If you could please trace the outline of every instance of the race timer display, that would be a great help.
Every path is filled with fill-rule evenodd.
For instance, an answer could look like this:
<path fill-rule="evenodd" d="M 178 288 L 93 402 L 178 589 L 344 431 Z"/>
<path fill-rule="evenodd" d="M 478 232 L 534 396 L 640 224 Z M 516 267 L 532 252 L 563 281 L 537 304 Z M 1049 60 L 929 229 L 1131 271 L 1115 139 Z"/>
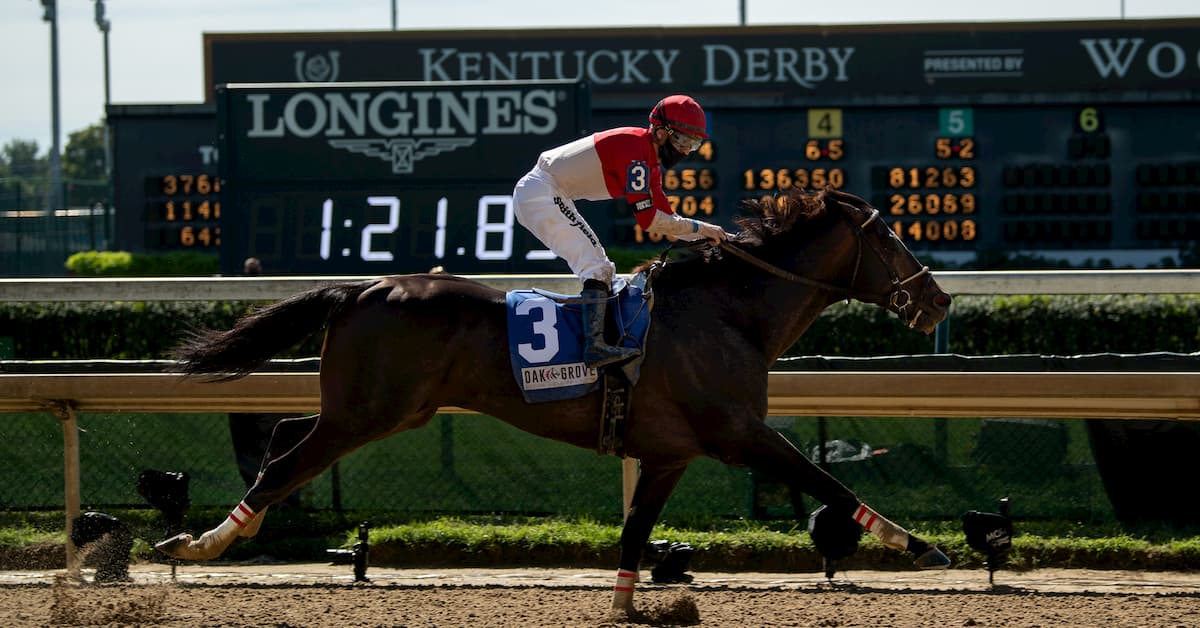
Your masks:
<path fill-rule="evenodd" d="M 556 271 L 555 256 L 515 221 L 510 190 L 503 185 L 447 186 L 437 189 L 382 185 L 349 185 L 333 188 L 318 186 L 255 187 L 255 196 L 244 206 L 248 218 L 243 227 L 250 238 L 247 249 L 266 263 L 287 264 L 289 268 L 308 268 L 315 272 L 358 274 L 366 269 L 410 267 L 416 273 L 439 265 L 454 269 L 517 266 L 528 268 L 542 263 L 549 273 Z M 412 267 L 413 260 L 420 260 L 421 267 Z"/>
<path fill-rule="evenodd" d="M 585 132 L 589 110 L 586 86 L 573 82 L 559 81 L 546 83 L 386 83 L 311 85 L 233 85 L 221 90 L 217 113 L 222 143 L 222 270 L 233 274 L 246 256 L 258 257 L 268 272 L 291 274 L 383 274 L 426 271 L 438 265 L 453 273 L 563 272 L 566 265 L 516 222 L 511 193 L 518 179 L 531 168 L 543 149 L 575 139 Z"/>

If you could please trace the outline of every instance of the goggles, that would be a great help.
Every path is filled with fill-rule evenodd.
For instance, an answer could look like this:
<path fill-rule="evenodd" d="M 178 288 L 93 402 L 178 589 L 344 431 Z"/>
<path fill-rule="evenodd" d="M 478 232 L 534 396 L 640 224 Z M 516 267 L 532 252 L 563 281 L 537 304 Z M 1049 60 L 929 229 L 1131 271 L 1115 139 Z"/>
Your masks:
<path fill-rule="evenodd" d="M 697 135 L 688 134 L 676 130 L 670 127 L 666 127 L 670 141 L 675 148 L 684 154 L 688 154 L 699 148 L 703 141 L 703 138 Z"/>

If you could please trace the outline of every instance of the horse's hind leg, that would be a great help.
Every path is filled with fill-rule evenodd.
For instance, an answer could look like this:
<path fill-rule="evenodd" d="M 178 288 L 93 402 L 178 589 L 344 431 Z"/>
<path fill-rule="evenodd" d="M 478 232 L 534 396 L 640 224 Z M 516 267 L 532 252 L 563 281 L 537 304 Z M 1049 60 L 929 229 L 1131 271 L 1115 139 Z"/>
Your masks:
<path fill-rule="evenodd" d="M 812 496 L 834 510 L 852 518 L 881 541 L 886 546 L 911 553 L 915 558 L 915 565 L 923 569 L 943 569 L 949 566 L 950 561 L 941 551 L 881 515 L 863 502 L 846 486 L 808 459 L 780 434 L 762 422 L 755 422 L 748 443 L 724 460 L 729 463 L 750 466 Z"/>
<path fill-rule="evenodd" d="M 309 415 L 311 416 L 286 418 L 277 422 L 273 430 L 261 463 L 256 484 L 261 479 L 265 468 L 269 462 L 284 455 L 307 437 L 316 427 L 320 415 Z M 266 496 L 267 503 L 257 508 L 255 516 L 248 518 L 238 536 L 247 537 L 256 536 L 264 520 L 269 505 L 283 501 L 291 492 L 281 497 L 276 495 Z"/>
<path fill-rule="evenodd" d="M 195 539 L 189 534 L 181 534 L 156 544 L 156 548 L 172 557 L 194 560 L 205 560 L 217 557 L 238 537 L 243 535 L 262 515 L 265 508 L 282 499 L 329 467 L 334 461 L 367 443 L 397 430 L 396 423 L 389 426 L 370 425 L 339 413 L 332 415 L 328 413 L 304 419 L 295 425 L 297 433 L 303 431 L 304 421 L 313 421 L 313 427 L 289 449 L 267 461 L 256 483 L 222 523 Z M 405 423 L 411 427 L 423 425 L 433 416 L 434 409 Z M 288 438 L 280 440 L 280 446 L 287 444 Z M 272 447 L 271 456 L 277 450 Z"/>
<path fill-rule="evenodd" d="M 316 415 L 288 424 L 282 421 L 273 436 L 264 465 L 255 484 L 247 493 L 242 503 L 258 514 L 271 505 L 279 502 L 324 471 L 335 461 L 365 444 L 387 434 L 388 430 L 368 431 L 365 426 L 352 421 L 339 420 L 333 416 Z"/>

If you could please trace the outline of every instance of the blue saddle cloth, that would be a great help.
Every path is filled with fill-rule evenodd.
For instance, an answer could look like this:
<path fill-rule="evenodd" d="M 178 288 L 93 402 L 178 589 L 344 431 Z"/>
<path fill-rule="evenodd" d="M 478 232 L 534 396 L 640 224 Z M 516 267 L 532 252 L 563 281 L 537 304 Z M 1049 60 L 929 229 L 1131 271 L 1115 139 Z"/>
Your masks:
<path fill-rule="evenodd" d="M 550 296 L 568 297 L 527 290 L 514 290 L 506 294 L 509 353 L 514 377 L 527 402 L 534 403 L 572 399 L 587 394 L 599 387 L 600 379 L 597 369 L 586 366 L 583 361 L 583 334 L 582 305 L 577 303 L 560 303 Z M 608 305 L 621 331 L 620 346 L 642 348 L 650 322 L 650 308 L 640 287 L 627 284 Z"/>

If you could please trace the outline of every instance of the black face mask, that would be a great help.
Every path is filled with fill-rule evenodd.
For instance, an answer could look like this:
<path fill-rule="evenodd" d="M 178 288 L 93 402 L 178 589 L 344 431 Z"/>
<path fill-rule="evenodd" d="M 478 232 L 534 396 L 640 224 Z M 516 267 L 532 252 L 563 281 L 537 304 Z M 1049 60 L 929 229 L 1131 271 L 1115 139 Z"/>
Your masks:
<path fill-rule="evenodd" d="M 668 169 L 673 167 L 681 161 L 686 155 L 675 148 L 669 140 L 657 148 L 658 155 L 660 162 L 664 168 Z"/>

